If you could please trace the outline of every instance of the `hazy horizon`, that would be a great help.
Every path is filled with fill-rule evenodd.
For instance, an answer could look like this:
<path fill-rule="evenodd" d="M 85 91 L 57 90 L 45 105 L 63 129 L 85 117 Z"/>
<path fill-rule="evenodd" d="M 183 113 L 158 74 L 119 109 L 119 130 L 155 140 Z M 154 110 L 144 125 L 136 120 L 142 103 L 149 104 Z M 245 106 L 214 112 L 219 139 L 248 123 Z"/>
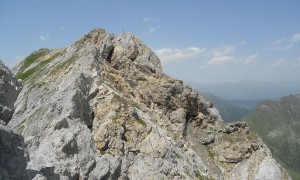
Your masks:
<path fill-rule="evenodd" d="M 280 81 L 276 80 L 268 80 L 270 81 L 264 80 L 255 80 L 243 79 L 239 79 L 241 80 L 231 81 L 225 81 L 219 82 L 203 81 L 186 81 L 184 82 L 190 83 L 194 83 L 211 84 L 221 84 L 232 83 L 249 82 L 267 83 L 293 83 L 300 82 L 300 78 L 299 80 L 284 80 Z"/>
<path fill-rule="evenodd" d="M 300 94 L 300 85 L 299 81 L 272 82 L 252 81 L 241 81 L 237 82 L 233 82 L 211 83 L 206 83 L 188 82 L 187 84 L 198 90 L 201 93 L 205 93 L 205 92 L 213 94 L 223 99 L 232 100 L 248 100 L 271 99 L 277 99 L 286 96 L 291 95 L 295 95 Z"/>

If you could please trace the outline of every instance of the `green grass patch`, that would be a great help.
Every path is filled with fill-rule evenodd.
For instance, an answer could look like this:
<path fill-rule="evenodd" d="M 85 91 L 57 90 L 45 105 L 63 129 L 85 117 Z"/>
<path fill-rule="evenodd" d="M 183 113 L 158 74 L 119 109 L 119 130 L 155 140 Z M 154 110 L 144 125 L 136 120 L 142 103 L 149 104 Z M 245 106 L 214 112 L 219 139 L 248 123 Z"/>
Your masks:
<path fill-rule="evenodd" d="M 72 57 L 65 61 L 64 61 L 53 68 L 49 73 L 51 75 L 57 74 L 59 72 L 65 69 L 72 64 L 75 60 L 77 56 L 75 55 L 72 56 Z"/>
<path fill-rule="evenodd" d="M 137 102 L 133 101 L 131 103 L 132 106 L 137 108 L 140 109 L 141 109 L 141 107 Z"/>
<path fill-rule="evenodd" d="M 204 146 L 208 149 L 207 150 L 209 157 L 211 157 L 213 160 L 215 156 L 215 154 L 208 146 Z"/>
<path fill-rule="evenodd" d="M 135 120 L 144 127 L 147 127 L 147 125 L 145 121 L 139 118 Z"/>
<path fill-rule="evenodd" d="M 291 176 L 293 180 L 300 180 L 300 172 L 297 172 L 291 169 L 287 169 L 288 172 Z"/>
<path fill-rule="evenodd" d="M 107 153 L 107 151 L 105 150 L 99 150 L 100 154 L 103 155 Z"/>
<path fill-rule="evenodd" d="M 232 150 L 235 151 L 237 151 L 237 147 L 233 146 Z"/>
<path fill-rule="evenodd" d="M 177 159 L 181 159 L 183 158 L 179 155 L 181 154 L 178 154 L 175 150 L 174 153 L 177 158 Z"/>
<path fill-rule="evenodd" d="M 19 72 L 22 72 L 27 68 L 33 63 L 41 57 L 45 55 L 45 54 L 49 52 L 49 50 L 47 49 L 42 49 L 38 50 L 38 51 L 31 54 L 32 55 L 27 56 L 23 62 L 23 64 L 20 69 Z"/>
<path fill-rule="evenodd" d="M 137 123 L 141 124 L 143 127 L 147 127 L 147 125 L 145 121 L 141 119 L 137 113 L 135 112 L 133 112 L 132 115 L 135 119 Z"/>
<path fill-rule="evenodd" d="M 127 100 L 129 99 L 120 96 L 116 94 L 115 94 L 112 100 L 112 102 L 117 103 L 125 104 L 124 105 L 124 107 L 127 111 L 128 109 L 128 105 L 134 107 L 138 108 L 139 109 L 141 108 L 139 104 L 136 102 L 132 100 Z"/>
<path fill-rule="evenodd" d="M 121 125 L 122 123 L 121 119 L 116 115 L 112 117 L 112 121 L 113 123 Z"/>
<path fill-rule="evenodd" d="M 28 77 L 35 73 L 37 70 L 38 69 L 37 66 L 33 68 L 22 73 L 18 74 L 17 74 L 16 78 L 18 79 L 22 79 L 24 82 L 27 78 L 28 80 Z"/>
<path fill-rule="evenodd" d="M 196 176 L 199 180 L 205 180 L 204 176 L 201 175 L 199 171 L 194 171 L 194 172 Z"/>
<path fill-rule="evenodd" d="M 175 132 L 172 133 L 175 140 L 181 139 L 180 138 L 180 134 L 179 134 Z"/>
<path fill-rule="evenodd" d="M 116 82 L 116 79 L 113 75 L 109 74 L 108 77 L 109 80 L 114 82 L 115 80 Z"/>
<path fill-rule="evenodd" d="M 214 158 L 215 154 L 215 153 L 209 150 L 208 153 L 211 158 Z"/>
<path fill-rule="evenodd" d="M 40 62 L 37 66 L 33 67 L 33 68 L 21 73 L 17 74 L 16 78 L 19 79 L 23 79 L 21 80 L 25 81 L 32 75 L 40 69 L 49 63 L 57 57 L 60 53 L 58 53 L 54 55 L 48 59 Z"/>

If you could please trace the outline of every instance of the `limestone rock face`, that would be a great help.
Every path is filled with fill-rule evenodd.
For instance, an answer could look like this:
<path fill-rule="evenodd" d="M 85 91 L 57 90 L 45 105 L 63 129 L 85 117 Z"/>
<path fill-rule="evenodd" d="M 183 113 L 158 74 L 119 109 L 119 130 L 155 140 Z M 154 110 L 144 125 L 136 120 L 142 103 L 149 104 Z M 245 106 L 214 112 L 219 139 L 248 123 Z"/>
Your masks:
<path fill-rule="evenodd" d="M 218 112 L 211 103 L 206 101 L 193 89 L 184 85 L 181 81 L 173 79 L 163 74 L 159 59 L 152 51 L 137 38 L 129 33 L 123 33 L 117 37 L 106 32 L 102 29 L 95 29 L 68 47 L 61 49 L 51 50 L 41 54 L 34 53 L 34 63 L 25 67 L 21 63 L 16 71 L 24 81 L 24 86 L 16 102 L 15 112 L 9 125 L 15 132 L 22 135 L 28 154 L 28 162 L 26 166 L 27 175 L 29 179 L 203 179 L 265 179 L 264 172 L 276 172 L 280 179 L 290 179 L 289 174 L 272 158 L 268 149 L 256 135 L 249 131 L 246 124 L 240 123 L 229 125 L 223 122 Z"/>
<path fill-rule="evenodd" d="M 14 102 L 15 102 L 22 87 L 21 83 L 17 81 L 12 72 L 5 66 L 1 60 L 0 61 L 0 121 L 5 122 L 3 123 L 8 123 L 12 116 L 14 111 Z"/>

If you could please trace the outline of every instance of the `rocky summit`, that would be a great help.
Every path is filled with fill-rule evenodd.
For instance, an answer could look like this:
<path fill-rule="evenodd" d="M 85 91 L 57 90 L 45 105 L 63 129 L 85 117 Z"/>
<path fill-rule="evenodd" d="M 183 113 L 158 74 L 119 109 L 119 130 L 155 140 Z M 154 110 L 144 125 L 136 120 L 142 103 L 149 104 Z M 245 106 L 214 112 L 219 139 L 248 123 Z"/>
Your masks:
<path fill-rule="evenodd" d="M 166 75 L 162 71 L 160 61 L 153 51 L 140 40 L 130 33 L 123 33 L 117 37 L 101 29 L 95 29 L 68 47 L 53 50 L 41 49 L 31 54 L 22 62 L 14 68 L 17 79 L 22 79 L 23 87 L 16 101 L 14 95 L 19 91 L 1 95 L 1 104 L 3 98 L 11 104 L 15 104 L 12 119 L 8 118 L 1 127 L 0 148 L 1 158 L 0 179 L 140 179 L 253 179 L 262 180 L 291 179 L 287 172 L 274 160 L 268 148 L 257 135 L 249 131 L 247 124 L 243 122 L 227 124 L 223 121 L 215 107 L 204 99 L 193 89 L 184 85 L 182 81 L 176 80 Z M 9 78 L 2 78 L 6 87 L 10 88 L 9 83 Z M 6 157 L 16 157 L 11 159 Z"/>

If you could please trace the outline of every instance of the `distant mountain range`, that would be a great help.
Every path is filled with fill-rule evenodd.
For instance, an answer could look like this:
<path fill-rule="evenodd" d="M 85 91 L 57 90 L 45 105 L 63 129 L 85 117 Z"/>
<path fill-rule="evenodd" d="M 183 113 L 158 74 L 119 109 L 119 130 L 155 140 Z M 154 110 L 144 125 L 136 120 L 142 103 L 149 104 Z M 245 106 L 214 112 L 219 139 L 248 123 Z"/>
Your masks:
<path fill-rule="evenodd" d="M 292 94 L 296 94 L 300 92 L 300 82 L 265 82 L 242 80 L 244 81 L 235 82 L 213 83 L 202 83 L 192 82 L 186 83 L 195 88 L 201 92 L 208 92 L 213 94 L 223 99 L 238 100 L 253 100 L 270 99 L 274 99 L 282 97 L 288 95 Z"/>
<path fill-rule="evenodd" d="M 261 102 L 267 100 L 265 99 L 254 99 L 256 100 L 248 99 L 239 100 L 231 99 L 227 99 L 225 100 L 228 104 L 229 103 L 237 107 L 244 109 L 250 110 L 250 111 L 254 110 L 257 105 Z"/>
<path fill-rule="evenodd" d="M 271 100 L 265 101 L 261 103 L 256 107 L 254 111 L 247 116 L 242 119 L 247 122 L 250 127 L 250 130 L 257 132 L 258 134 L 268 146 L 272 152 L 272 153 L 279 161 L 283 162 L 293 177 L 293 179 L 300 179 L 300 94 L 296 95 L 292 95 L 284 97 L 278 100 Z"/>
<path fill-rule="evenodd" d="M 226 100 L 223 99 L 219 97 L 209 93 L 201 93 L 200 91 L 200 95 L 204 97 L 207 100 L 213 103 L 214 106 L 218 109 L 221 116 L 223 120 L 227 121 L 225 122 L 239 121 L 239 120 L 250 112 L 250 110 L 245 108 L 240 108 L 237 104 L 237 106 L 232 104 Z M 246 103 L 245 101 L 244 103 Z"/>

